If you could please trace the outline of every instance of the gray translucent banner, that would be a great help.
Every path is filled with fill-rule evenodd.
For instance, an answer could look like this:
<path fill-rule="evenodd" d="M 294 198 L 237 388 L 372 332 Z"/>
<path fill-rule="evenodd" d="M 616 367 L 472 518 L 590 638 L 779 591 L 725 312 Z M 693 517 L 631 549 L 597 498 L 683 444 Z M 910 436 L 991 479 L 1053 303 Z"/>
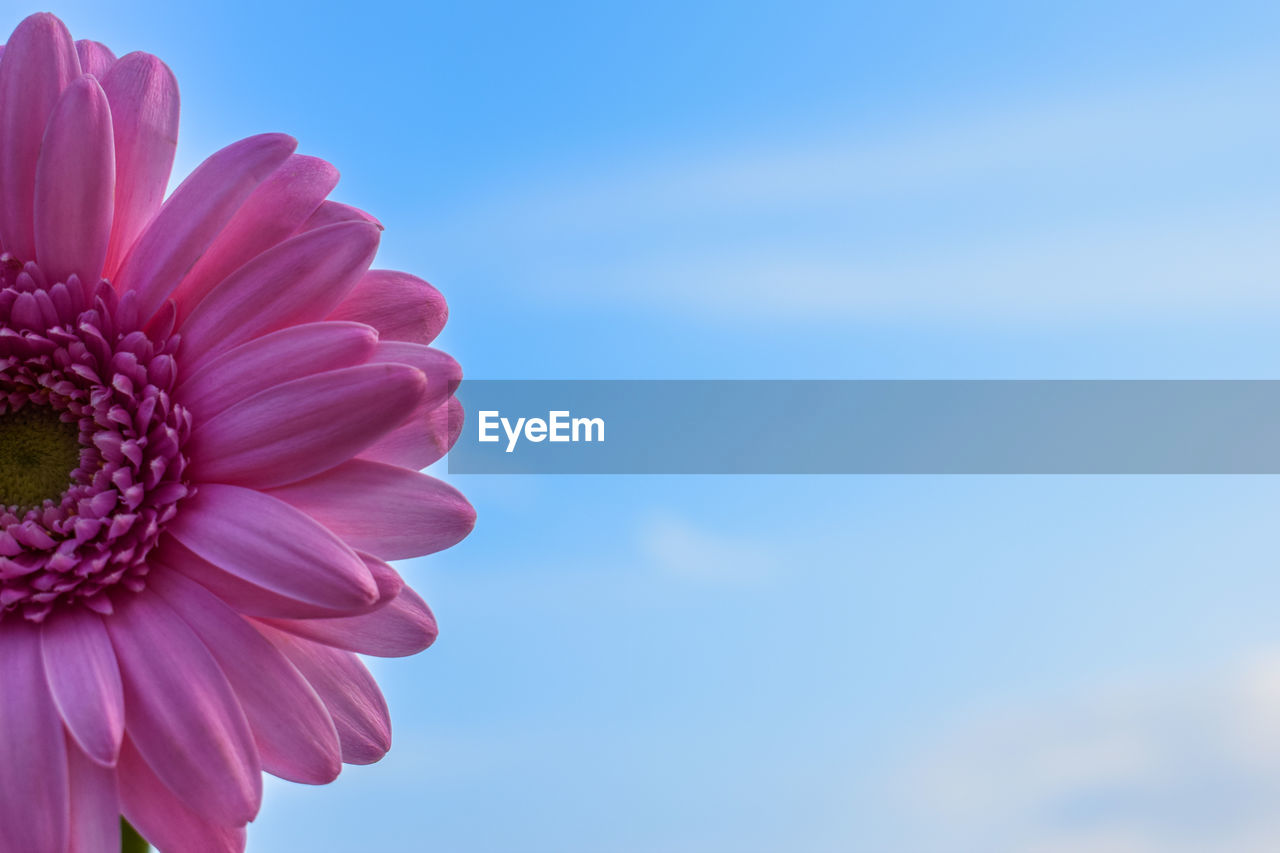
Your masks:
<path fill-rule="evenodd" d="M 448 458 L 448 471 L 463 474 L 1280 474 L 1280 381 L 515 381 L 465 380 L 458 393 L 466 413 L 460 437 Z"/>

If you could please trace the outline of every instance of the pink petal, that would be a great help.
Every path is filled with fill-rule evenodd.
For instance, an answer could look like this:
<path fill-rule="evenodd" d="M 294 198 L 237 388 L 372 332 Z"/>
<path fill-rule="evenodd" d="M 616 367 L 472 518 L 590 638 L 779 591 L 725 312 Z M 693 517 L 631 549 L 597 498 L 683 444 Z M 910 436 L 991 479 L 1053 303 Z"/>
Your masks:
<path fill-rule="evenodd" d="M 156 571 L 173 570 L 203 586 L 238 612 L 251 616 L 269 618 L 311 618 L 350 615 L 353 611 L 349 608 L 322 607 L 272 590 L 234 574 L 196 555 L 172 537 L 166 537 L 150 561 Z M 377 571 L 380 561 L 361 558 L 370 571 L 379 590 L 377 599 L 355 612 L 371 610 L 381 605 L 387 594 L 385 581 Z M 305 584 L 300 584 L 301 594 L 307 594 Z"/>
<path fill-rule="evenodd" d="M 115 764 L 125 724 L 122 684 L 114 650 L 101 617 L 82 607 L 51 615 L 42 625 L 42 651 L 46 676 L 54 700 L 70 734 L 89 758 L 107 767 Z"/>
<path fill-rule="evenodd" d="M 219 825 L 206 819 L 202 810 L 189 807 L 175 795 L 157 775 L 133 743 L 126 738 L 121 754 L 119 770 L 119 796 L 123 814 L 142 836 L 163 853 L 244 853 L 246 834 L 242 825 Z"/>
<path fill-rule="evenodd" d="M 360 454 L 360 458 L 396 465 L 414 470 L 420 470 L 442 458 L 452 447 L 460 435 L 464 421 L 464 413 L 460 402 L 451 397 L 446 403 L 426 412 L 417 411 L 402 424 Z"/>
<path fill-rule="evenodd" d="M 240 615 L 200 585 L 175 572 L 160 571 L 150 577 L 151 586 L 189 623 L 213 654 L 238 697 L 254 735 L 265 770 L 286 779 L 309 784 L 324 784 L 336 778 L 341 770 L 340 748 L 335 726 L 319 697 L 294 666 Z"/>
<path fill-rule="evenodd" d="M 405 587 L 390 603 L 370 613 L 352 617 L 298 620 L 267 620 L 269 624 L 300 637 L 340 649 L 381 657 L 404 657 L 423 651 L 433 643 L 438 633 L 436 621 L 428 606 L 412 589 Z"/>
<path fill-rule="evenodd" d="M 370 612 L 391 602 L 405 586 L 403 579 L 388 563 L 364 552 L 357 551 L 357 553 L 370 571 L 379 590 L 378 602 L 368 611 Z"/>
<path fill-rule="evenodd" d="M 258 185 L 293 152 L 297 140 L 282 134 L 263 134 L 238 141 L 215 153 L 188 176 L 165 203 L 129 251 L 119 269 L 115 285 L 120 292 L 135 291 L 138 295 L 140 317 L 149 318 L 169 296 L 231 218 Z"/>
<path fill-rule="evenodd" d="M 64 88 L 81 73 L 74 43 L 62 22 L 49 13 L 38 13 L 25 18 L 11 35 L 0 63 L 0 240 L 8 251 L 25 262 L 36 258 L 33 211 L 37 162 L 47 122 Z"/>
<path fill-rule="evenodd" d="M 192 475 L 197 481 L 227 483 L 265 488 L 305 479 L 353 457 L 405 418 L 423 396 L 426 384 L 421 372 L 404 365 L 368 364 L 301 378 L 269 389 L 231 407 L 198 426 L 188 446 L 192 461 Z"/>
<path fill-rule="evenodd" d="M 176 148 L 179 116 L 179 95 L 176 81 L 170 69 L 156 56 L 134 51 L 116 62 L 101 80 L 111 108 L 116 158 L 116 190 L 112 231 L 103 275 L 114 280 L 122 262 L 144 228 L 159 210 L 167 187 Z"/>
<path fill-rule="evenodd" d="M 34 210 L 36 258 L 51 281 L 65 281 L 74 273 L 84 282 L 96 282 L 101 274 L 111 231 L 115 186 L 115 159 L 111 115 L 106 95 L 94 77 L 85 75 L 67 85 L 48 122 L 36 170 Z"/>
<path fill-rule="evenodd" d="M 69 822 L 67 753 L 61 720 L 45 681 L 37 627 L 22 620 L 9 620 L 0 626 L 0 712 L 0 796 L 0 851 L 60 851 L 67 848 Z"/>
<path fill-rule="evenodd" d="M 259 630 L 289 657 L 316 690 L 332 716 L 341 742 L 343 762 L 360 765 L 371 764 L 381 759 L 391 746 L 391 724 L 387 705 L 373 677 L 355 654 L 313 643 L 260 623 Z"/>
<path fill-rule="evenodd" d="M 237 826 L 253 819 L 261 801 L 261 768 L 250 730 L 235 695 L 212 655 L 184 620 L 156 594 L 148 591 L 116 604 L 116 613 L 106 622 L 120 662 L 124 685 L 128 736 L 160 780 L 179 800 L 221 826 Z M 126 771 L 123 751 L 120 759 L 122 778 Z"/>
<path fill-rule="evenodd" d="M 365 222 L 376 226 L 380 231 L 384 230 L 382 225 L 376 218 L 364 211 L 351 206 L 330 200 L 326 200 L 320 204 L 313 214 L 299 229 L 298 234 L 341 222 Z"/>
<path fill-rule="evenodd" d="M 119 850 L 121 845 L 120 828 L 120 808 L 117 790 L 115 770 L 102 767 L 88 758 L 72 742 L 67 745 L 69 778 L 70 830 L 69 853 L 100 853 Z"/>
<path fill-rule="evenodd" d="M 114 53 L 104 45 L 98 42 L 89 40 L 76 40 L 75 45 L 82 73 L 92 75 L 100 81 L 116 60 Z"/>
<path fill-rule="evenodd" d="M 197 422 L 205 420 L 233 405 L 271 387 L 310 375 L 363 364 L 374 351 L 378 336 L 374 330 L 361 324 L 340 322 L 320 322 L 289 327 L 250 341 L 211 359 L 201 368 L 182 381 L 174 393 L 174 398 L 187 407 Z"/>
<path fill-rule="evenodd" d="M 448 311 L 444 298 L 435 288 L 421 279 L 406 273 L 382 270 L 371 270 L 362 278 L 349 295 L 334 311 L 330 319 L 364 323 L 377 329 L 381 340 L 429 344 L 439 333 L 447 321 Z"/>
<path fill-rule="evenodd" d="M 189 367 L 249 340 L 284 327 L 324 319 L 363 275 L 376 252 L 380 233 L 366 223 L 342 223 L 294 237 L 258 256 L 227 278 L 199 303 L 181 326 L 183 359 Z"/>
<path fill-rule="evenodd" d="M 378 589 L 367 567 L 348 546 L 313 519 L 282 501 L 253 490 L 229 485 L 202 484 L 194 497 L 186 499 L 168 531 L 196 555 L 230 573 L 276 593 L 329 610 L 331 615 L 364 609 L 377 601 Z"/>
<path fill-rule="evenodd" d="M 294 234 L 338 182 L 338 172 L 332 165 L 318 158 L 293 154 L 260 185 L 241 207 L 173 295 L 179 309 L 179 319 L 185 319 L 193 307 L 218 284 L 242 265 Z"/>
<path fill-rule="evenodd" d="M 383 463 L 354 459 L 310 479 L 271 490 L 271 494 L 306 512 L 354 548 L 385 560 L 406 559 L 443 550 L 456 544 L 470 533 L 475 524 L 475 511 L 457 489 L 429 476 Z"/>
<path fill-rule="evenodd" d="M 428 394 L 413 413 L 384 437 L 359 455 L 363 458 L 418 470 L 435 461 L 445 454 L 460 434 L 463 410 L 456 404 L 444 405 L 447 397 L 453 394 L 461 380 L 461 367 L 447 354 L 425 346 L 403 342 L 380 342 L 371 360 L 408 364 L 422 370 L 428 378 Z"/>
<path fill-rule="evenodd" d="M 441 351 L 423 345 L 396 341 L 380 341 L 369 361 L 408 365 L 421 371 L 427 379 L 427 395 L 419 402 L 419 411 L 422 415 L 436 408 L 443 403 L 458 389 L 462 376 L 461 366 L 452 357 Z"/>

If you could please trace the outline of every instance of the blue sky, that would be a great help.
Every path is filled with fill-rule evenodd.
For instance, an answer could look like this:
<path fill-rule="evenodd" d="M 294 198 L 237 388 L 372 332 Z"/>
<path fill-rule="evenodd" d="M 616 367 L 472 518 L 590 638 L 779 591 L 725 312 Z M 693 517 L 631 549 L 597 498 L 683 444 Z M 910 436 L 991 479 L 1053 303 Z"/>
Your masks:
<path fill-rule="evenodd" d="M 244 134 L 282 129 L 344 172 L 335 197 L 371 210 L 387 225 L 379 263 L 424 274 L 449 297 L 453 317 L 442 341 L 474 378 L 1276 378 L 1280 364 L 1278 9 L 1274 4 L 942 3 L 295 4 L 226 2 L 199 6 L 74 0 L 54 9 L 78 36 L 162 55 L 176 71 L 184 94 L 179 170 Z M 481 514 L 475 534 L 456 549 L 403 567 L 438 613 L 442 639 L 418 659 L 375 663 L 393 708 L 397 746 L 381 765 L 351 769 L 326 790 L 272 785 L 250 851 L 434 850 L 449 853 L 764 853 L 774 851 L 1270 851 L 1280 846 L 1280 641 L 1274 522 L 1280 487 L 1272 478 L 932 478 L 455 478 Z"/>

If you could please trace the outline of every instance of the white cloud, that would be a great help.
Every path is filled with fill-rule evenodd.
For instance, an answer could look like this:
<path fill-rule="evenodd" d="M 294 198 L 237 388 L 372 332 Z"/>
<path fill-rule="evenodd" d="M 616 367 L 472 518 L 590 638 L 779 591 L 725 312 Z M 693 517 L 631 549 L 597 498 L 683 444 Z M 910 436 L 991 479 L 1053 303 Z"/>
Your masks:
<path fill-rule="evenodd" d="M 760 542 L 708 532 L 672 516 L 654 516 L 640 530 L 641 551 L 653 565 L 670 574 L 699 581 L 739 583 L 759 581 L 772 573 L 778 562 L 772 547 Z"/>
<path fill-rule="evenodd" d="M 989 853 L 1272 853 L 1280 848 L 1280 654 L 1271 654 L 1207 678 L 1168 683 L 1117 685 L 986 711 L 924 747 L 896 783 L 905 825 L 919 830 L 911 850 Z"/>
<path fill-rule="evenodd" d="M 828 202 L 840 205 L 907 194 L 930 195 L 1011 175 L 1042 175 L 1059 179 L 1113 169 L 1161 168 L 1246 145 L 1273 141 L 1280 125 L 1272 109 L 1276 65 L 1249 63 L 1163 79 L 1136 81 L 1013 104 L 952 107 L 877 128 L 810 130 L 789 139 L 774 128 L 761 128 L 771 139 L 732 138 L 682 146 L 680 156 L 660 155 L 647 162 L 611 162 L 591 173 L 556 177 L 546 186 L 497 201 L 512 221 L 545 234 L 609 228 L 616 224 L 679 219 L 711 213 L 731 214 L 794 207 L 810 209 Z"/>
<path fill-rule="evenodd" d="M 1272 108 L 1275 68 L 1243 65 L 1179 79 L 1144 81 L 1000 109 L 972 108 L 955 115 L 922 117 L 909 125 L 756 143 L 724 139 L 698 156 L 599 167 L 592 172 L 516 191 L 454 222 L 459 234 L 483 235 L 476 258 L 483 264 L 496 241 L 506 247 L 500 260 L 519 269 L 513 284 L 567 297 L 675 308 L 724 318 L 1023 319 L 1078 314 L 1198 313 L 1217 308 L 1236 311 L 1280 303 L 1280 261 L 1272 239 L 1280 225 L 1276 193 L 1266 186 L 1271 153 L 1280 141 L 1280 120 Z"/>
<path fill-rule="evenodd" d="M 746 247 L 734 252 L 712 249 L 633 260 L 617 267 L 602 267 L 582 276 L 580 296 L 607 280 L 622 298 L 651 299 L 732 318 L 744 316 L 785 320 L 815 318 L 1008 320 L 1116 313 L 1157 317 L 1209 310 L 1234 311 L 1280 304 L 1280 258 L 1273 236 L 1280 231 L 1280 214 L 1236 209 L 1226 221 L 1208 223 L 1198 218 L 1056 229 L 1008 243 L 937 247 L 852 258 L 825 250 L 808 252 L 792 247 Z"/>

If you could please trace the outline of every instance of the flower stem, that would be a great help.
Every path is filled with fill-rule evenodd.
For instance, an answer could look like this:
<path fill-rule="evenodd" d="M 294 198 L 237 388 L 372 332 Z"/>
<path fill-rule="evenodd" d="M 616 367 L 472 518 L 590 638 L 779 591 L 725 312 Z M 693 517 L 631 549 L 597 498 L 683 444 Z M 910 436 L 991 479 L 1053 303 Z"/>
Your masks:
<path fill-rule="evenodd" d="M 121 853 L 146 853 L 151 849 L 148 843 L 122 816 L 121 821 L 121 836 L 122 840 L 121 849 Z"/>

